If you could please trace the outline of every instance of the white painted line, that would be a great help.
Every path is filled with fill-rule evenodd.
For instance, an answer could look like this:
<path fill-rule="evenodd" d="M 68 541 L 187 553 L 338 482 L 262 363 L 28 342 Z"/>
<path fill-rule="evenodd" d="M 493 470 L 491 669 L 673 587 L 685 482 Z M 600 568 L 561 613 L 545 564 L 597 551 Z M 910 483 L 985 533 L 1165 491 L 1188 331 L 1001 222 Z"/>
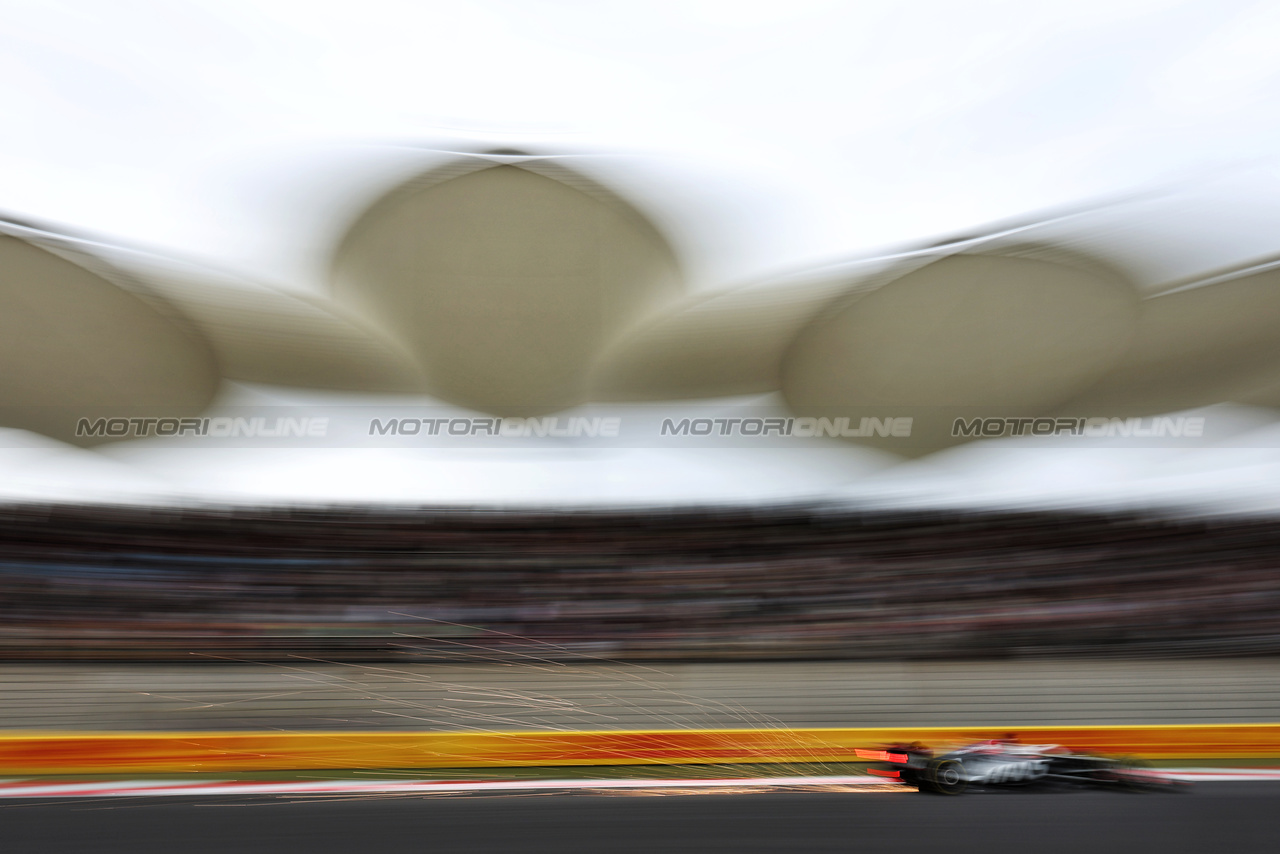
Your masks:
<path fill-rule="evenodd" d="M 124 786 L 145 785 L 164 786 L 170 788 L 176 788 L 182 786 L 209 786 L 217 781 L 206 781 L 196 784 L 177 782 L 164 782 L 134 783 L 118 781 L 90 782 L 45 784 L 6 784 L 0 787 L 0 798 L 14 796 L 33 797 L 73 795 L 78 796 L 90 796 L 96 793 L 110 794 Z"/>
<path fill-rule="evenodd" d="M 1166 775 L 1175 779 L 1192 782 L 1254 781 L 1280 780 L 1280 769 L 1223 769 L 1193 768 L 1191 769 L 1159 769 Z"/>
<path fill-rule="evenodd" d="M 45 797 L 120 797 L 135 796 L 365 793 L 432 792 L 453 793 L 507 791 L 618 789 L 710 789 L 714 788 L 824 786 L 882 786 L 887 781 L 867 776 L 834 776 L 830 777 L 782 777 L 703 779 L 647 779 L 456 781 L 425 780 L 242 782 L 213 781 L 198 783 L 143 781 L 123 781 L 77 784 L 73 783 L 0 786 L 0 798 Z"/>

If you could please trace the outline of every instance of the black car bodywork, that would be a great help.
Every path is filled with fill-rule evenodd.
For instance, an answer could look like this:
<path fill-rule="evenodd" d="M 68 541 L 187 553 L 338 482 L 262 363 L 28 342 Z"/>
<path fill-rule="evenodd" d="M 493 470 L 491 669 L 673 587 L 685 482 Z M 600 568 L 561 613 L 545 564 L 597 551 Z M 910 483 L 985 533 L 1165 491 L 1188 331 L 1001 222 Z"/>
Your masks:
<path fill-rule="evenodd" d="M 1034 786 L 1090 786 L 1132 791 L 1170 790 L 1183 785 L 1167 775 L 1153 770 L 1135 758 L 1116 758 L 1072 751 L 1057 745 L 1024 745 L 1004 739 L 971 744 L 938 755 L 919 743 L 894 745 L 874 750 L 857 750 L 857 756 L 877 762 L 869 770 L 872 774 L 901 782 L 925 792 L 951 794 L 988 789 Z"/>

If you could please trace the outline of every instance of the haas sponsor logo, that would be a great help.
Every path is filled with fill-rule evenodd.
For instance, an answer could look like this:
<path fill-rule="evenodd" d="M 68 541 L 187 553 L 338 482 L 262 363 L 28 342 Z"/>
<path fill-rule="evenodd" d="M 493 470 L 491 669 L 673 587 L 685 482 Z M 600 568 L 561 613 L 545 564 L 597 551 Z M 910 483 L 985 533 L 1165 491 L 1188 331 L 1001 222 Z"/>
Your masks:
<path fill-rule="evenodd" d="M 982 782 L 991 783 L 1006 783 L 1023 782 L 1038 779 L 1047 773 L 1048 760 L 1030 760 L 1025 761 L 1002 763 L 994 766 L 979 778 Z"/>

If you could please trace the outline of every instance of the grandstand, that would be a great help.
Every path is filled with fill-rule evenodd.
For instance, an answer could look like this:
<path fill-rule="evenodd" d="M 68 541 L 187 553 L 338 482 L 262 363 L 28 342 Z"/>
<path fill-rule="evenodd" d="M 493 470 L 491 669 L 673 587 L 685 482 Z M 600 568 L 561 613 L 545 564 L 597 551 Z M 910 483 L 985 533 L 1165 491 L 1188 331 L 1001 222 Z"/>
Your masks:
<path fill-rule="evenodd" d="M 1052 657 L 1249 655 L 1280 653 L 1280 530 L 1269 520 L 1065 512 L 869 512 L 818 506 L 676 511 L 542 512 L 355 508 L 301 509 L 174 509 L 17 504 L 0 510 L 0 655 L 3 659 L 169 661 L 197 654 L 266 661 L 301 654 L 339 660 L 472 661 L 526 655 L 570 661 L 587 657 L 676 661 L 811 659 L 887 660 Z"/>

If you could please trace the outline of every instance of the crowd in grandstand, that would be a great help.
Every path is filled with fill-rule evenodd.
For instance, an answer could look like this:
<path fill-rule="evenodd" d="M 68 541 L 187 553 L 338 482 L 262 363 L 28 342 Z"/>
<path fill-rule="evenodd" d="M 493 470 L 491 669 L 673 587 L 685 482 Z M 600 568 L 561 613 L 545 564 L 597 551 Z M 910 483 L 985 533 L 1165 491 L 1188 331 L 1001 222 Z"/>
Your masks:
<path fill-rule="evenodd" d="M 1280 653 L 1280 525 L 1258 519 L 1181 519 L 1072 513 L 879 513 L 823 508 L 555 513 L 355 509 L 231 511 L 11 505 L 0 510 L 0 658 L 261 659 L 291 655 L 371 659 L 397 657 L 452 660 L 618 658 L 937 658 L 1049 654 L 1158 655 Z"/>

